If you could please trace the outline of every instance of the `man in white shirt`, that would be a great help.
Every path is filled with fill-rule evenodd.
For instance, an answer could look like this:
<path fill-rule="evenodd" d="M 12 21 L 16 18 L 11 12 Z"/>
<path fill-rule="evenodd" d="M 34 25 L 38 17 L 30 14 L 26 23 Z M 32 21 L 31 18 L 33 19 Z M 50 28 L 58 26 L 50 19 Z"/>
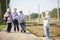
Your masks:
<path fill-rule="evenodd" d="M 26 25 L 25 20 L 25 16 L 21 10 L 20 12 L 19 19 L 21 28 L 21 32 L 24 32 L 22 31 L 26 32 Z"/>
<path fill-rule="evenodd" d="M 46 38 L 50 38 L 49 35 L 50 37 L 49 33 L 50 21 L 50 16 L 49 12 L 47 12 L 45 13 L 44 22 L 44 26 L 43 24 L 44 28 L 44 33 L 46 36 Z"/>
<path fill-rule="evenodd" d="M 18 20 L 18 13 L 15 11 L 18 9 L 14 8 L 14 12 L 12 14 L 13 22 L 14 26 L 14 30 L 16 33 L 16 27 L 17 25 L 17 29 L 19 32 Z"/>

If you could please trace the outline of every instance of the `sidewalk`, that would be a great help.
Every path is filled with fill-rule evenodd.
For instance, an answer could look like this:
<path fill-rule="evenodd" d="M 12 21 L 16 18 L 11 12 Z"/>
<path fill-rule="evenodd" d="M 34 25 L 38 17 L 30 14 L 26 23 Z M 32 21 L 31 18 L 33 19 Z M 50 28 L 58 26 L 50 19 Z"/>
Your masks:
<path fill-rule="evenodd" d="M 27 31 L 26 33 L 16 32 L 13 31 L 13 29 L 12 27 L 11 33 L 9 33 L 5 32 L 5 30 L 4 28 L 1 32 L 0 30 L 0 40 L 41 40 L 37 38 L 39 37 L 34 36 L 34 35 Z"/>

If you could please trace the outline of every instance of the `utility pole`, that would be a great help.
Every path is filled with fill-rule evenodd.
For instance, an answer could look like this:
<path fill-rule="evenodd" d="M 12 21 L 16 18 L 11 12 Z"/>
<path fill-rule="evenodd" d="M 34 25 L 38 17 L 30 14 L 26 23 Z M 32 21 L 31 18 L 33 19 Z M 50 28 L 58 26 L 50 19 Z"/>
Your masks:
<path fill-rule="evenodd" d="M 40 14 L 39 16 L 40 10 L 40 4 L 38 2 L 38 21 L 40 24 Z"/>
<path fill-rule="evenodd" d="M 29 22 L 30 20 L 30 9 L 29 11 Z"/>
<path fill-rule="evenodd" d="M 57 14 L 58 22 L 60 20 L 59 15 L 59 0 L 57 0 Z"/>

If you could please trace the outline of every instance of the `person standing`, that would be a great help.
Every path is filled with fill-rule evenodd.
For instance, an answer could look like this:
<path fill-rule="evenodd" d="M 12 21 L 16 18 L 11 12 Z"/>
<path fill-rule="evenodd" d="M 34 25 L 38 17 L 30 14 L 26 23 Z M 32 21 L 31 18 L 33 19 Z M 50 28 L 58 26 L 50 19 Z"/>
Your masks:
<path fill-rule="evenodd" d="M 18 12 L 20 13 L 19 18 L 21 28 L 21 32 L 24 32 L 25 34 L 26 30 L 26 27 L 25 16 L 22 11 Z"/>
<path fill-rule="evenodd" d="M 14 8 L 14 12 L 12 14 L 13 20 L 14 28 L 14 32 L 16 32 L 16 28 L 17 26 L 17 31 L 19 31 L 18 20 L 18 13 L 15 11 L 18 9 Z"/>
<path fill-rule="evenodd" d="M 10 32 L 12 27 L 12 17 L 9 7 L 4 15 L 4 19 L 7 24 L 7 32 Z"/>
<path fill-rule="evenodd" d="M 49 12 L 47 12 L 45 13 L 44 22 L 44 26 L 43 24 L 44 28 L 44 34 L 45 34 L 47 39 L 51 38 L 50 37 L 49 33 L 50 21 L 50 16 Z"/>

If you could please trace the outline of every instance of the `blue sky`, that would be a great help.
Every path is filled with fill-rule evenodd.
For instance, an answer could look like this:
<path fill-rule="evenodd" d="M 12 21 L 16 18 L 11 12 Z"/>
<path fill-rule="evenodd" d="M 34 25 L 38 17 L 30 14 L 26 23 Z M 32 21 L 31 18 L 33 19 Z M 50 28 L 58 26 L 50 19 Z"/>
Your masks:
<path fill-rule="evenodd" d="M 23 10 L 23 13 L 27 15 L 29 14 L 29 10 L 30 10 L 30 13 L 33 13 L 34 12 L 38 13 L 38 2 L 40 4 L 40 14 L 42 11 L 47 11 L 47 10 L 51 11 L 53 8 L 57 8 L 57 0 L 12 0 L 10 1 L 10 7 L 12 10 L 13 11 L 13 8 L 17 8 L 17 12 L 19 12 L 20 10 Z M 60 5 L 59 6 L 60 7 Z M 60 2 L 60 1 L 59 1 Z M 60 4 L 60 3 L 59 4 Z"/>

